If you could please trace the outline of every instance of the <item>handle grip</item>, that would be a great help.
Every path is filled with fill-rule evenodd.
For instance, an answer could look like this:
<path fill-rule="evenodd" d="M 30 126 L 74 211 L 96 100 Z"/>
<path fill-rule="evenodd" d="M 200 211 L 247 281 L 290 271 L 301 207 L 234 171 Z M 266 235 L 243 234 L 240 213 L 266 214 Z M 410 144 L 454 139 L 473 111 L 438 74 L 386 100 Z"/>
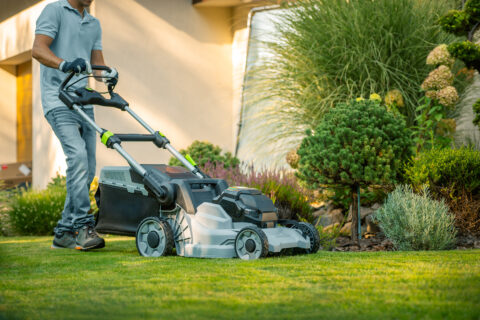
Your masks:
<path fill-rule="evenodd" d="M 104 70 L 110 72 L 111 72 L 111 68 L 107 66 L 95 65 L 91 65 L 92 70 Z"/>

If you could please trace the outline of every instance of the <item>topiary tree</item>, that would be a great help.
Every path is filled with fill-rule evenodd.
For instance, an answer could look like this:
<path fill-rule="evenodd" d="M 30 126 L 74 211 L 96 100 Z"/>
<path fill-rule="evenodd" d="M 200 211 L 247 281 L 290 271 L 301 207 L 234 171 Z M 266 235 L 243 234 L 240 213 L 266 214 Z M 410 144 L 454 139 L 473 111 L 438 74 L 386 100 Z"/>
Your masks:
<path fill-rule="evenodd" d="M 410 138 L 410 134 L 402 117 L 396 116 L 388 111 L 376 101 L 356 99 L 360 101 L 340 104 L 326 113 L 324 118 L 318 125 L 314 131 L 307 131 L 307 135 L 303 140 L 298 152 L 300 156 L 298 171 L 299 178 L 305 181 L 311 187 L 316 189 L 326 185 L 338 187 L 345 186 L 351 190 L 352 202 L 352 240 L 358 238 L 357 227 L 357 216 L 358 204 L 356 200 L 360 187 L 365 187 L 371 185 L 379 185 L 392 184 L 398 181 L 403 161 L 407 159 L 411 153 L 412 142 Z"/>
<path fill-rule="evenodd" d="M 222 149 L 218 146 L 213 145 L 212 143 L 200 141 L 196 140 L 188 147 L 179 151 L 182 155 L 186 156 L 187 154 L 191 156 L 199 166 L 203 168 L 208 161 L 214 165 L 217 163 L 222 163 L 225 168 L 235 167 L 239 165 L 240 161 L 229 152 L 227 152 L 222 155 Z M 169 165 L 176 166 L 182 166 L 181 162 L 177 159 L 172 156 L 169 161 Z"/>

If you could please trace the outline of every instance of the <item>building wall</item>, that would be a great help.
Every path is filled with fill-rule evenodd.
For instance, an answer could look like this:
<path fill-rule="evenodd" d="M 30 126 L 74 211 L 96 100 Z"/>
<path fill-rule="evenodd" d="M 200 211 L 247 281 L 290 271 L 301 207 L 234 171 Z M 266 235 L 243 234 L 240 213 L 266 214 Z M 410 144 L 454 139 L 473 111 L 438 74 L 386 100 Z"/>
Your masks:
<path fill-rule="evenodd" d="M 132 108 L 152 126 L 166 134 L 177 149 L 184 148 L 195 140 L 206 140 L 219 145 L 225 150 L 234 151 L 241 94 L 246 46 L 248 37 L 247 22 L 249 6 L 235 7 L 193 7 L 190 0 L 103 0 L 94 2 L 90 12 L 99 19 L 102 25 L 104 54 L 107 64 L 119 69 L 120 79 L 117 90 L 130 104 Z M 39 63 L 34 60 L 32 64 L 33 94 L 32 112 L 33 126 L 33 184 L 37 187 L 44 187 L 57 172 L 64 175 L 66 167 L 64 156 L 57 139 L 44 118 L 40 100 L 39 77 Z M 31 59 L 30 51 L 34 36 L 35 21 L 45 5 L 55 0 L 45 0 L 0 22 L 0 65 L 17 65 Z M 125 113 L 117 110 L 98 107 L 95 115 L 99 125 L 112 131 L 125 133 L 144 132 L 143 128 Z M 171 155 L 146 143 L 124 143 L 126 150 L 142 163 L 158 163 L 167 162 Z M 15 103 L 8 103 L 10 117 L 3 117 L 2 134 L 9 137 L 0 143 L 0 156 L 12 154 L 11 162 L 15 162 Z M 104 165 L 124 165 L 124 160 L 115 152 L 98 143 L 97 150 L 97 174 Z M 3 84 L 10 75 L 1 68 L 0 77 Z M 12 86 L 8 91 L 14 102 L 15 92 Z M 95 87 L 101 90 L 103 85 L 96 83 Z"/>
<path fill-rule="evenodd" d="M 122 1 L 104 0 L 96 2 L 94 13 L 99 19 L 102 25 L 104 54 L 106 63 L 117 68 L 121 77 L 116 90 L 130 103 L 131 107 L 153 127 L 166 134 L 177 149 L 184 148 L 196 140 L 206 140 L 219 145 L 226 150 L 233 151 L 232 122 L 232 51 L 231 8 L 196 8 L 191 5 L 191 0 L 126 0 Z M 131 133 L 145 131 L 136 122 L 125 113 L 113 109 L 97 108 L 96 119 L 101 126 L 115 132 Z M 139 161 L 145 163 L 160 163 L 169 161 L 170 155 L 166 150 L 158 150 L 152 145 L 141 143 L 124 143 L 125 148 Z M 97 166 L 125 164 L 117 153 L 99 144 L 97 148 Z"/>
<path fill-rule="evenodd" d="M 0 163 L 11 163 L 16 162 L 16 82 L 16 70 L 15 66 L 0 66 L 0 111 L 2 115 L 0 118 Z"/>

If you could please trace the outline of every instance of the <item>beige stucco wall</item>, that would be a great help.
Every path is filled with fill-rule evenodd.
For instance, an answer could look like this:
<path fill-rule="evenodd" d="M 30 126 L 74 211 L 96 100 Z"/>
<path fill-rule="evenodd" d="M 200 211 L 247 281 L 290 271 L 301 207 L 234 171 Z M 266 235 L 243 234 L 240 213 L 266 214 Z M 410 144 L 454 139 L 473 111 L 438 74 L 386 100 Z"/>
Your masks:
<path fill-rule="evenodd" d="M 1 114 L 0 121 L 0 163 L 9 163 L 16 162 L 16 81 L 15 66 L 0 66 L 0 110 Z"/>
<path fill-rule="evenodd" d="M 120 79 L 117 90 L 131 105 L 132 109 L 145 119 L 150 125 L 166 134 L 177 149 L 184 148 L 196 139 L 210 141 L 228 150 L 233 150 L 232 127 L 232 72 L 231 45 L 232 41 L 230 8 L 196 8 L 191 5 L 191 0 L 136 0 L 127 0 L 121 1 L 105 0 L 96 2 L 94 12 L 102 24 L 104 55 L 107 64 L 119 69 Z M 142 128 L 125 113 L 115 110 L 98 108 L 96 114 L 98 124 L 115 132 L 144 132 Z M 144 143 L 124 143 L 125 148 L 141 162 L 148 163 L 159 163 L 168 161 L 170 157 L 169 153 Z M 114 151 L 105 149 L 103 145 L 97 145 L 97 166 L 117 165 L 125 163 Z"/>
<path fill-rule="evenodd" d="M 39 84 L 39 63 L 33 60 L 32 67 L 32 126 L 33 124 L 32 133 L 33 138 L 32 143 L 33 152 L 32 167 L 32 182 L 34 187 L 41 188 L 45 187 L 52 177 L 58 172 L 64 175 L 66 167 L 63 153 L 59 143 L 49 126 L 44 117 L 41 102 Z M 46 0 L 18 13 L 10 18 L 5 20 L 0 23 L 0 66 L 5 64 L 12 66 L 29 60 L 34 36 L 35 22 L 41 12 L 46 5 L 55 0 Z M 8 119 L 3 119 L 5 127 L 12 127 L 16 129 L 16 100 L 10 100 L 12 104 L 8 106 L 2 106 L 1 111 L 8 110 L 15 110 Z M 12 150 L 12 146 L 16 144 L 16 134 L 8 143 L 7 150 Z M 15 87 L 8 91 L 16 97 L 16 82 Z M 3 147 L 0 147 L 0 154 L 4 153 Z M 16 149 L 15 151 L 15 158 L 11 159 L 16 162 Z"/>
<path fill-rule="evenodd" d="M 104 55 L 107 64 L 119 69 L 120 79 L 117 90 L 131 105 L 132 109 L 148 121 L 150 125 L 166 134 L 177 149 L 184 148 L 196 139 L 210 141 L 229 151 L 234 151 L 241 97 L 241 90 L 248 33 L 247 24 L 249 6 L 236 7 L 193 7 L 190 0 L 103 0 L 94 2 L 91 11 L 102 23 Z M 32 65 L 33 87 L 33 184 L 37 187 L 44 187 L 56 172 L 65 173 L 65 163 L 63 153 L 56 138 L 44 118 L 40 101 L 39 78 L 39 64 L 35 60 Z M 0 62 L 20 63 L 29 58 L 29 51 L 33 42 L 35 22 L 43 7 L 54 0 L 46 0 L 0 23 Z M 96 116 L 99 125 L 112 131 L 125 133 L 144 132 L 143 128 L 126 114 L 114 109 L 97 108 Z M 158 150 L 147 143 L 124 143 L 126 150 L 142 163 L 159 163 L 168 161 L 170 155 L 165 150 Z M 109 150 L 99 143 L 97 147 L 97 170 L 106 165 L 124 165 L 124 161 L 115 151 Z"/>

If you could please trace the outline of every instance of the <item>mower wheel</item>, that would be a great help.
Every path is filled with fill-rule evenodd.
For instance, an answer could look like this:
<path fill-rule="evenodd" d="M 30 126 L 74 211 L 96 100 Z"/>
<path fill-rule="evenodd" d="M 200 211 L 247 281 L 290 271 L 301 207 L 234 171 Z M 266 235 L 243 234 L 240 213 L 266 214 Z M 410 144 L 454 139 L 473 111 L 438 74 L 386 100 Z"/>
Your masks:
<path fill-rule="evenodd" d="M 291 226 L 292 229 L 299 229 L 304 237 L 309 237 L 310 243 L 310 249 L 304 249 L 306 250 L 301 249 L 306 253 L 315 253 L 319 250 L 320 246 L 320 239 L 318 231 L 312 224 L 304 222 L 299 222 Z"/>
<path fill-rule="evenodd" d="M 173 232 L 168 222 L 157 217 L 148 217 L 140 222 L 136 232 L 136 246 L 138 251 L 141 256 L 152 257 L 158 257 L 167 255 L 172 253 L 174 245 Z"/>
<path fill-rule="evenodd" d="M 255 226 L 242 228 L 237 235 L 235 241 L 235 251 L 238 257 L 243 260 L 253 260 L 261 258 L 266 257 L 268 253 L 268 241 L 267 237 L 263 231 Z"/>

